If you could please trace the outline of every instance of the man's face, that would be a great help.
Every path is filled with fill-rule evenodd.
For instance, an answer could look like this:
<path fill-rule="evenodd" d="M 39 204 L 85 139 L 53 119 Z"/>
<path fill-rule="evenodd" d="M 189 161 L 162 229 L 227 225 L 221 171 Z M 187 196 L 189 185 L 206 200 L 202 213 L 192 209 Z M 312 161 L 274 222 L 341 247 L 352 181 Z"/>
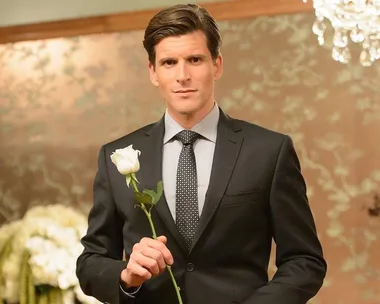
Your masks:
<path fill-rule="evenodd" d="M 149 62 L 150 77 L 153 84 L 159 88 L 162 95 L 165 100 L 169 114 L 175 119 L 180 120 L 182 116 L 198 116 L 202 118 L 212 109 L 214 102 L 214 81 L 221 77 L 223 68 L 223 63 L 220 55 L 216 60 L 212 59 L 211 54 L 207 46 L 206 36 L 200 30 L 192 33 L 175 37 L 168 37 L 164 39 L 155 47 L 156 55 L 155 67 Z"/>

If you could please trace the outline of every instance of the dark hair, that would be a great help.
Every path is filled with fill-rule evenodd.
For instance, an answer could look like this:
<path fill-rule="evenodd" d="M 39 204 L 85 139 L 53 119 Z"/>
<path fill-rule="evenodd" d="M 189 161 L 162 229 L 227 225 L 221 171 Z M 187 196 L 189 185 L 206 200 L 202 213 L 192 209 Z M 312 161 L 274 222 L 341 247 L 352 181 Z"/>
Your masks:
<path fill-rule="evenodd" d="M 145 31 L 143 44 L 148 54 L 150 63 L 155 64 L 156 55 L 155 46 L 166 37 L 183 35 L 191 33 L 198 30 L 202 31 L 205 35 L 207 39 L 207 45 L 212 57 L 214 60 L 220 55 L 221 37 L 216 21 L 208 12 L 208 11 L 196 4 L 180 4 L 165 9 L 156 14 L 150 21 Z"/>

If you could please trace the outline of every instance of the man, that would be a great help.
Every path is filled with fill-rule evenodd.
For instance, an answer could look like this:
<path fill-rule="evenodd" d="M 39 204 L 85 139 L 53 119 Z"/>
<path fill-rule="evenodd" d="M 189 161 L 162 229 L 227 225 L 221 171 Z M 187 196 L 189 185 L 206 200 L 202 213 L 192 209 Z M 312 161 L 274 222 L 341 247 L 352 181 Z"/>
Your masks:
<path fill-rule="evenodd" d="M 162 304 L 177 304 L 176 293 L 164 264 L 171 265 L 185 304 L 216 304 L 233 303 L 256 304 L 303 304 L 316 294 L 322 284 L 326 271 L 326 265 L 306 195 L 306 187 L 292 142 L 289 137 L 246 122 L 229 118 L 216 104 L 214 98 L 214 82 L 222 76 L 223 62 L 220 52 L 221 37 L 215 20 L 203 9 L 196 5 L 178 5 L 162 11 L 152 18 L 145 32 L 144 46 L 149 56 L 150 81 L 159 89 L 166 103 L 166 113 L 159 122 L 147 126 L 102 147 L 99 157 L 99 165 L 94 184 L 94 204 L 89 216 L 89 229 L 82 241 L 85 248 L 83 254 L 78 258 L 77 273 L 81 286 L 85 293 L 107 303 Z M 162 179 L 164 183 L 164 196 L 153 210 L 152 216 L 160 237 L 156 240 L 152 239 L 148 222 L 143 212 L 134 206 L 133 192 L 125 186 L 125 179 L 111 162 L 110 156 L 115 150 L 131 145 L 140 152 L 141 169 L 137 173 L 141 188 L 154 189 L 157 182 Z M 276 261 L 278 269 L 273 279 L 268 281 L 267 268 L 270 255 L 272 237 L 277 244 Z M 124 251 L 126 261 L 122 261 Z"/>

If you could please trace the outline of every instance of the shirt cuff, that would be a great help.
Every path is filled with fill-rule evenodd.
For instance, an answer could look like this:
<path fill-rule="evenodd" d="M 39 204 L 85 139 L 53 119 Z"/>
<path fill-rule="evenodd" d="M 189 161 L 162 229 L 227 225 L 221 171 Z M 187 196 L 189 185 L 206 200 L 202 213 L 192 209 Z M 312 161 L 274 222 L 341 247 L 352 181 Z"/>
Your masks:
<path fill-rule="evenodd" d="M 127 291 L 123 288 L 121 284 L 120 283 L 120 288 L 124 294 L 128 296 L 128 297 L 135 298 L 136 294 L 137 294 L 141 287 L 141 285 L 137 287 L 132 287 L 127 290 L 129 291 Z"/>

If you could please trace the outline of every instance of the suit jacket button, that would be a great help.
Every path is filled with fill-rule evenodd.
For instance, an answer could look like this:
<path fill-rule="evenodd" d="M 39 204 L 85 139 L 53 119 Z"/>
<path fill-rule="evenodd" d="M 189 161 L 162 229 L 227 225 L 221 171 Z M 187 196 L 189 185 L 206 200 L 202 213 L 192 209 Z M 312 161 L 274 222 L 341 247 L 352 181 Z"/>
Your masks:
<path fill-rule="evenodd" d="M 187 263 L 186 266 L 186 271 L 191 272 L 195 269 L 195 265 L 192 263 Z"/>

